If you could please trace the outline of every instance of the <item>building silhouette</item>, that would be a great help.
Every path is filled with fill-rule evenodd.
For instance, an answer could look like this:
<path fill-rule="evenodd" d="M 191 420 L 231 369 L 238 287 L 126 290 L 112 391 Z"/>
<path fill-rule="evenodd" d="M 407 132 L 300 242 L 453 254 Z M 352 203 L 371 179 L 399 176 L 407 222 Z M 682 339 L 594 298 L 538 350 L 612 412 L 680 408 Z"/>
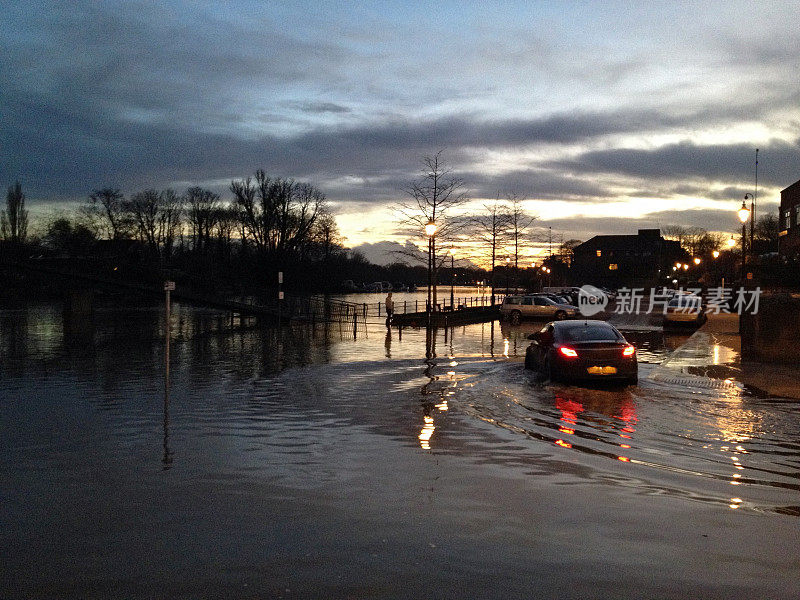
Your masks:
<path fill-rule="evenodd" d="M 689 255 L 680 245 L 679 241 L 667 240 L 661 236 L 660 229 L 640 229 L 636 235 L 598 235 L 574 248 L 572 271 L 576 283 L 590 283 L 612 287 L 639 285 L 644 286 L 656 285 L 661 277 L 672 273 L 672 267 L 677 262 L 689 261 Z"/>

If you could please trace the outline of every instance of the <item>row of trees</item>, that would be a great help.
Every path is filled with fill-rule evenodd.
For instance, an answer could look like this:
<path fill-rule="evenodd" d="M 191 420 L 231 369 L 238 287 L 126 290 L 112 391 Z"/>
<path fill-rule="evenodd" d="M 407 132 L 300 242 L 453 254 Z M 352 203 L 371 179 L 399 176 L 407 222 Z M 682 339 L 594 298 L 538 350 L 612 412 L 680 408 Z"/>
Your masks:
<path fill-rule="evenodd" d="M 708 256 L 715 250 L 721 250 L 726 248 L 729 237 L 724 234 L 711 232 L 701 227 L 686 227 L 675 225 L 663 227 L 662 232 L 665 238 L 678 241 L 685 250 L 694 256 Z M 757 219 L 754 225 L 753 238 L 753 253 L 760 254 L 778 251 L 779 223 L 777 215 L 768 212 Z"/>
<path fill-rule="evenodd" d="M 296 258 L 303 260 L 315 253 L 325 257 L 340 249 L 340 239 L 335 220 L 327 209 L 324 195 L 312 185 L 288 179 L 269 177 L 260 169 L 253 178 L 232 181 L 230 187 L 234 201 L 223 201 L 218 193 L 199 187 L 190 187 L 182 196 L 169 189 L 160 191 L 149 189 L 134 194 L 127 200 L 118 188 L 96 189 L 89 197 L 89 204 L 84 212 L 101 237 L 113 240 L 137 239 L 153 252 L 167 258 L 171 257 L 177 246 L 203 256 L 213 252 L 228 256 L 235 250 L 241 253 L 255 253 L 259 258 L 278 261 Z"/>

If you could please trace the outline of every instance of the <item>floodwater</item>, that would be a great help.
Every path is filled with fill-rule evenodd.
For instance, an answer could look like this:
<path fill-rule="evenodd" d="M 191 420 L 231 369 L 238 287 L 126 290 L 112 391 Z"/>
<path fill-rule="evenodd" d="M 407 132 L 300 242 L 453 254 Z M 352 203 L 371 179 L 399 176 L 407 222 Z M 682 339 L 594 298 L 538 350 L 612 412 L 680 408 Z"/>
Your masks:
<path fill-rule="evenodd" d="M 420 598 L 664 598 L 797 597 L 800 566 L 800 409 L 796 403 L 752 396 L 736 388 L 691 388 L 647 377 L 689 336 L 667 335 L 652 325 L 627 324 L 626 337 L 639 348 L 640 385 L 629 388 L 592 389 L 548 383 L 522 367 L 527 335 L 542 325 L 488 323 L 437 331 L 339 327 L 266 329 L 218 312 L 175 306 L 168 391 L 165 387 L 163 310 L 159 307 L 97 307 L 91 317 L 63 316 L 59 304 L 0 312 L 0 502 L 0 597 L 7 598 Z"/>

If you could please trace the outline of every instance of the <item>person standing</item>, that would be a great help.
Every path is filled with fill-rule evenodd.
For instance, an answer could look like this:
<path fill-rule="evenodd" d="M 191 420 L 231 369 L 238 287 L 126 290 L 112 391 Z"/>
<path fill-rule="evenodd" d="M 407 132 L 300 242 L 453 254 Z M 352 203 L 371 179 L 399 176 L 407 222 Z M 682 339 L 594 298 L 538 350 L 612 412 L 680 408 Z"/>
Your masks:
<path fill-rule="evenodd" d="M 386 319 L 386 325 L 388 328 L 391 324 L 391 319 L 393 314 L 394 302 L 392 298 L 392 294 L 393 293 L 389 292 L 385 300 L 385 306 L 387 318 Z"/>

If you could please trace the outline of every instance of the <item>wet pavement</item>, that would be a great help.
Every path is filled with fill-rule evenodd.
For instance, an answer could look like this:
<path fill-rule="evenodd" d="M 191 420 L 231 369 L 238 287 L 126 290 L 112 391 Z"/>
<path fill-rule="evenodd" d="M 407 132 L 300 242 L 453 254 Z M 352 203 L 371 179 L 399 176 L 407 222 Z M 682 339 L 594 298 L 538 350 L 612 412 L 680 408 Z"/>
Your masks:
<path fill-rule="evenodd" d="M 99 310 L 85 327 L 64 333 L 59 307 L 44 305 L 24 311 L 0 311 L 0 496 L 3 504 L 0 597 L 81 597 L 491 598 L 792 597 L 797 595 L 800 456 L 797 403 L 762 397 L 739 385 L 698 385 L 714 379 L 714 352 L 687 331 L 665 334 L 656 321 L 628 319 L 617 324 L 639 351 L 640 385 L 627 388 L 584 388 L 547 382 L 521 366 L 528 337 L 542 323 L 472 325 L 434 333 L 370 327 L 354 336 L 347 328 L 265 330 L 247 322 L 232 331 L 226 315 L 177 307 L 171 386 L 165 396 L 161 312 L 155 307 Z M 735 357 L 718 350 L 718 367 L 733 364 Z"/>

